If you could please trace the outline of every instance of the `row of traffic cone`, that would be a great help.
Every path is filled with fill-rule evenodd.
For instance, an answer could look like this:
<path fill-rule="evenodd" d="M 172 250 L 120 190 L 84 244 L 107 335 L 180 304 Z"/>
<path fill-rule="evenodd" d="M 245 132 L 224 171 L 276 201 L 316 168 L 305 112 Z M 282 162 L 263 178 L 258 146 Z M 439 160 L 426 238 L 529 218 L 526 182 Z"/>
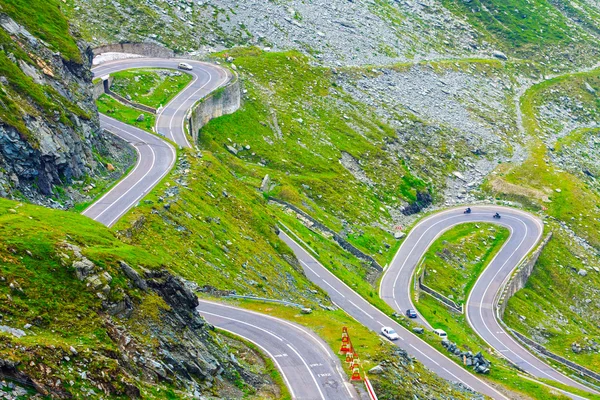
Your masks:
<path fill-rule="evenodd" d="M 361 381 L 362 379 L 360 373 L 360 367 L 358 355 L 353 348 L 347 328 L 343 326 L 342 333 L 342 342 L 340 350 L 340 354 L 346 354 L 346 363 L 348 363 L 352 372 L 351 381 Z"/>

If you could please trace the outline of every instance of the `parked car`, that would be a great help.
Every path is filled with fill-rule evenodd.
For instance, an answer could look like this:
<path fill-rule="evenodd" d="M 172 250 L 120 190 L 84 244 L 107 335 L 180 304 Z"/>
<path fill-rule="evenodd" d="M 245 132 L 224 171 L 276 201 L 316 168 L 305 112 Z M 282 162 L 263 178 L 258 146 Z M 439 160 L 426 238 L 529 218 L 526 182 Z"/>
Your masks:
<path fill-rule="evenodd" d="M 409 318 L 417 318 L 417 314 L 415 310 L 413 309 L 408 309 L 406 312 L 406 316 Z"/>
<path fill-rule="evenodd" d="M 444 330 L 440 329 L 435 329 L 434 328 L 433 333 L 437 335 L 443 339 L 447 338 L 447 334 Z"/>
<path fill-rule="evenodd" d="M 182 62 L 178 64 L 178 68 L 180 69 L 187 70 L 193 70 L 193 68 L 190 64 L 183 62 Z"/>
<path fill-rule="evenodd" d="M 397 333 L 390 327 L 382 327 L 381 330 L 382 335 L 392 341 L 400 339 Z"/>

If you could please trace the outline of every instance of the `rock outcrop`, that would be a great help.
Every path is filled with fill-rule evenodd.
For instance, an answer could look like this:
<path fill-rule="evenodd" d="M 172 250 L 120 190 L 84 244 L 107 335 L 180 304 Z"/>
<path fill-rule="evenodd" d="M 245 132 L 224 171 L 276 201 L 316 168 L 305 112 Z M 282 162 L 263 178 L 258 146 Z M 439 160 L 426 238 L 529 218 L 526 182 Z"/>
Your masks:
<path fill-rule="evenodd" d="M 7 197 L 24 196 L 34 202 L 57 208 L 67 208 L 76 202 L 86 200 L 83 181 L 92 182 L 100 178 L 116 179 L 134 161 L 134 153 L 126 144 L 100 129 L 97 111 L 92 94 L 92 75 L 90 70 L 92 55 L 90 48 L 84 42 L 77 42 L 80 58 L 68 58 L 9 17 L 0 13 L 0 40 L 3 50 L 4 75 L 0 81 L 1 100 L 4 109 L 10 111 L 0 113 L 0 196 Z M 107 159 L 116 169 L 112 172 L 107 169 Z M 67 190 L 55 189 L 60 186 Z"/>

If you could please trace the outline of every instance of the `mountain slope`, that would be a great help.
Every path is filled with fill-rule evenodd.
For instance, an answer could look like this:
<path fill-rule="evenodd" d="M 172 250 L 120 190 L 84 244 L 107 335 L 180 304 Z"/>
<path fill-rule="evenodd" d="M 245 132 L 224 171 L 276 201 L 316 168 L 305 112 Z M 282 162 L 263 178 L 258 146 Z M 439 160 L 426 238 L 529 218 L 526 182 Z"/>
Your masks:
<path fill-rule="evenodd" d="M 56 207 L 69 206 L 86 199 L 83 188 L 91 183 L 103 186 L 120 175 L 133 162 L 133 152 L 120 141 L 100 130 L 94 100 L 91 93 L 91 53 L 87 45 L 78 42 L 69 34 L 67 22 L 54 2 L 37 2 L 31 7 L 24 2 L 12 2 L 1 6 L 0 11 L 0 104 L 0 194 L 29 200 Z M 65 187 L 73 184 L 73 188 L 65 192 Z"/>

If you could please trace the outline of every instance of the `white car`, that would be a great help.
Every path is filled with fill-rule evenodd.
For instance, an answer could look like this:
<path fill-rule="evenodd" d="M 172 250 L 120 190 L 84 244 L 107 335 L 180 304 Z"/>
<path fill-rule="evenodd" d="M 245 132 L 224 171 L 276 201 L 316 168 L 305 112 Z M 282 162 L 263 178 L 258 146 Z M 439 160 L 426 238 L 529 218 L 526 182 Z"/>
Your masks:
<path fill-rule="evenodd" d="M 399 335 L 390 327 L 382 327 L 381 330 L 382 335 L 392 341 L 397 340 L 399 339 Z"/>
<path fill-rule="evenodd" d="M 445 339 L 447 338 L 447 334 L 444 330 L 440 329 L 434 329 L 433 332 L 435 334 L 443 339 Z"/>
<path fill-rule="evenodd" d="M 183 62 L 182 62 L 178 64 L 178 68 L 180 69 L 187 70 L 193 70 L 193 68 L 190 64 Z"/>

